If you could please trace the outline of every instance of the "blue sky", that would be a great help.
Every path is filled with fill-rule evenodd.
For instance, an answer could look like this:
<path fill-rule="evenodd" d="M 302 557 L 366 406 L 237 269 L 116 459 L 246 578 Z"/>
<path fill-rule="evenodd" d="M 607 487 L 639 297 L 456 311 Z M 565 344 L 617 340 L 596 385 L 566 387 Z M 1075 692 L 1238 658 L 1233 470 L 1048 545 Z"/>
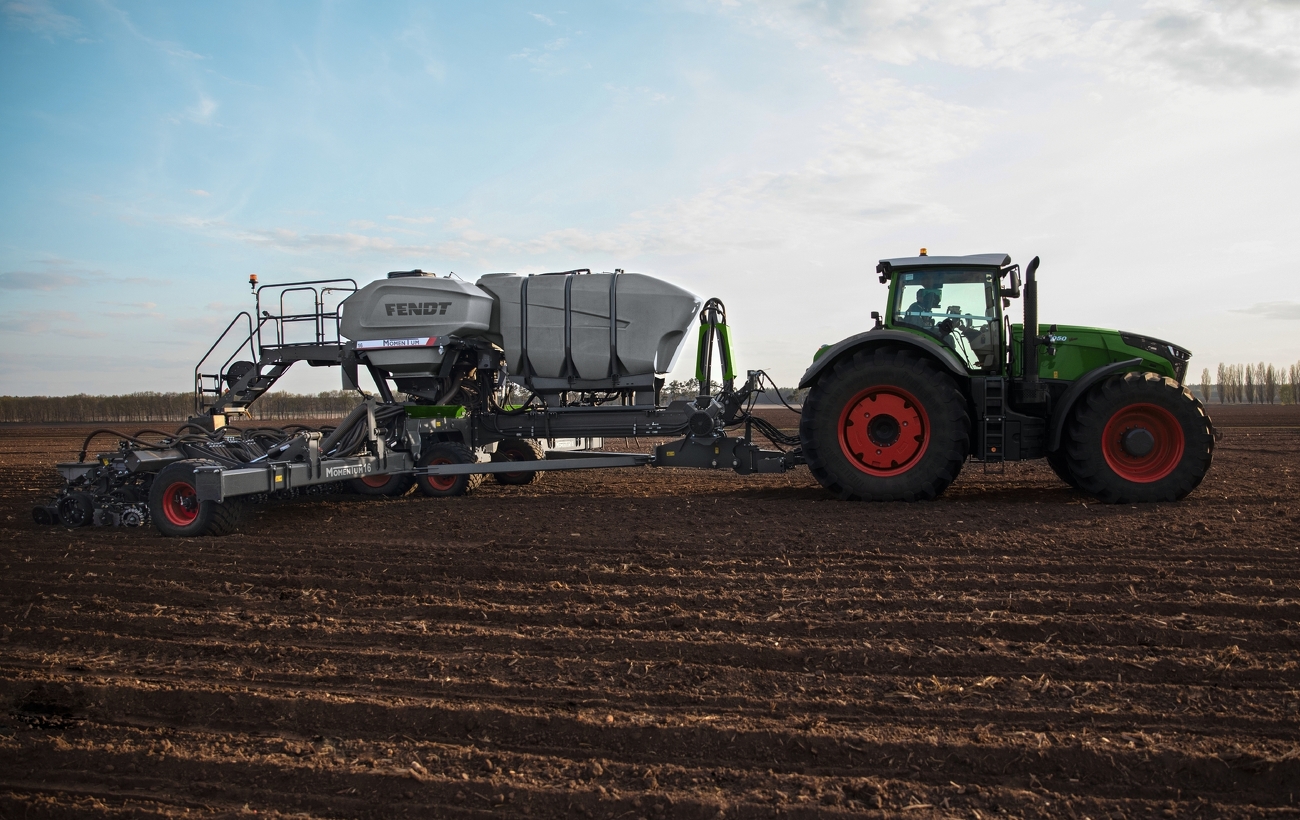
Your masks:
<path fill-rule="evenodd" d="M 194 361 L 247 298 L 248 274 L 270 281 L 343 275 L 365 281 L 412 266 L 472 278 L 485 271 L 625 268 L 658 275 L 728 303 L 742 368 L 767 367 L 783 384 L 795 381 L 817 347 L 864 329 L 885 295 L 873 276 L 874 261 L 928 247 L 935 253 L 1007 252 L 1020 261 L 1042 255 L 1042 321 L 1096 324 L 1162 336 L 1194 350 L 1194 370 L 1223 361 L 1300 360 L 1300 285 L 1292 236 L 1300 219 L 1300 5 L 1293 2 L 1060 3 L 1049 0 L 842 3 L 826 2 L 174 4 L 1 0 L 0 13 L 0 305 L 0 394 L 188 390 Z M 331 389 L 338 375 L 316 371 L 291 376 L 287 389 Z"/>

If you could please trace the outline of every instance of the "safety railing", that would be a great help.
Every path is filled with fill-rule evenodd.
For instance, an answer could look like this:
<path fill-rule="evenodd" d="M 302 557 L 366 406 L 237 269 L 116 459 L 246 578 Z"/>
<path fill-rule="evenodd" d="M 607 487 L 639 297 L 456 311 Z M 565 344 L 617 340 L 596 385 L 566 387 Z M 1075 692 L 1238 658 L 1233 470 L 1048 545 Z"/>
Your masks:
<path fill-rule="evenodd" d="M 200 360 L 194 369 L 195 391 L 195 410 L 199 415 L 206 411 L 224 391 L 225 377 L 230 366 L 240 354 L 247 350 L 252 361 L 257 361 L 257 353 L 254 346 L 255 330 L 252 316 L 246 311 L 241 311 L 232 320 Z M 214 354 L 223 344 L 240 323 L 244 319 L 246 332 L 239 344 L 216 368 L 216 373 L 206 373 L 202 372 L 208 365 Z"/>
<path fill-rule="evenodd" d="M 356 281 L 349 278 L 320 280 L 264 285 L 256 289 L 257 314 L 263 320 L 269 320 L 274 327 L 274 341 L 264 338 L 261 326 L 265 321 L 259 323 L 257 346 L 276 346 L 334 344 L 340 343 L 341 306 L 343 301 L 358 289 Z M 286 298 L 298 293 L 310 294 L 312 310 L 292 312 L 286 305 Z M 291 339 L 291 331 L 306 327 L 311 338 L 305 339 Z M 278 311 L 275 315 L 262 307 L 268 297 L 274 298 Z"/>
<path fill-rule="evenodd" d="M 340 344 L 341 305 L 346 298 L 359 289 L 354 279 L 319 280 L 265 285 L 255 288 L 255 314 L 243 310 L 235 316 L 194 368 L 196 414 L 202 414 L 215 405 L 220 396 L 246 372 L 231 373 L 232 366 L 259 368 L 264 349 L 293 346 Z M 293 294 L 308 294 L 311 310 L 292 310 Z M 276 314 L 262 308 L 264 301 L 276 307 Z M 306 329 L 305 335 L 295 332 Z"/>

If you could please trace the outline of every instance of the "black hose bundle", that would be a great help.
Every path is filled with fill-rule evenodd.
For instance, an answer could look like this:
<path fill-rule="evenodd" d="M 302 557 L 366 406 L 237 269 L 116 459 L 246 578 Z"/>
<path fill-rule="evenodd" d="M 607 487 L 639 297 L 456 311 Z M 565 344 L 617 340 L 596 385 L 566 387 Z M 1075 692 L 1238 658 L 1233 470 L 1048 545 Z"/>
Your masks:
<path fill-rule="evenodd" d="M 330 447 L 342 440 L 337 454 L 346 455 L 356 451 L 366 439 L 367 427 L 362 423 L 366 418 L 366 404 L 361 404 L 337 427 L 314 428 L 299 424 L 288 425 L 284 428 L 266 427 L 243 429 L 226 426 L 210 431 L 194 423 L 181 424 L 174 433 L 148 428 L 129 434 L 107 428 L 96 429 L 84 438 L 78 457 L 79 462 L 85 462 L 91 441 L 100 436 L 111 435 L 130 444 L 132 449 L 145 451 L 178 450 L 187 458 L 208 458 L 230 467 L 252 463 L 266 457 L 267 453 L 302 432 L 321 432 Z M 379 425 L 387 427 L 405 412 L 401 406 L 385 405 L 375 409 L 376 420 Z M 154 442 L 141 438 L 147 434 L 161 437 L 161 441 Z"/>
<path fill-rule="evenodd" d="M 771 422 L 756 416 L 751 416 L 748 420 L 756 430 L 775 444 L 779 446 L 797 446 L 802 442 L 798 434 L 791 435 L 783 433 Z"/>
<path fill-rule="evenodd" d="M 363 403 L 356 408 L 322 443 L 320 452 L 337 457 L 343 457 L 351 455 L 361 448 L 366 441 L 368 435 L 367 414 L 367 405 Z M 392 431 L 394 422 L 404 416 L 405 408 L 400 405 L 381 405 L 374 408 L 376 426 Z"/>

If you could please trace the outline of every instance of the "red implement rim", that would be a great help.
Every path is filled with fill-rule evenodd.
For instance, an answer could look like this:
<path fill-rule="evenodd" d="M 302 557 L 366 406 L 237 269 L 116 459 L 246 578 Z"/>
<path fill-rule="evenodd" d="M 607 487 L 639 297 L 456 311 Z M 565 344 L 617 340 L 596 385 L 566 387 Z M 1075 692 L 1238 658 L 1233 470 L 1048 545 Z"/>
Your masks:
<path fill-rule="evenodd" d="M 498 453 L 501 455 L 503 460 L 513 462 L 533 460 L 521 457 L 525 451 L 522 448 L 516 449 L 507 448 L 499 449 Z M 516 472 L 501 473 L 501 475 L 512 478 L 519 478 L 533 471 L 520 471 Z"/>
<path fill-rule="evenodd" d="M 373 488 L 378 489 L 387 485 L 393 478 L 391 475 L 374 474 L 360 477 L 360 481 L 367 486 Z"/>
<path fill-rule="evenodd" d="M 421 477 L 432 488 L 439 491 L 449 491 L 453 489 L 456 482 L 460 477 L 455 475 L 445 476 L 432 476 L 431 475 Z M 458 463 L 447 457 L 437 457 L 427 462 L 426 466 L 431 466 L 441 464 L 449 464 Z"/>
<path fill-rule="evenodd" d="M 927 450 L 930 436 L 929 422 L 923 406 L 908 392 L 897 386 L 871 386 L 861 391 L 845 404 L 838 423 L 840 445 L 845 456 L 854 467 L 869 475 L 887 477 L 905 473 L 915 465 Z"/>
<path fill-rule="evenodd" d="M 162 497 L 162 509 L 165 516 L 170 523 L 182 527 L 190 525 L 197 519 L 199 512 L 199 502 L 195 491 L 192 485 L 183 481 L 176 481 L 169 485 L 165 490 Z"/>
<path fill-rule="evenodd" d="M 1184 453 L 1184 434 L 1177 420 L 1169 410 L 1154 404 L 1133 404 L 1120 409 L 1107 422 L 1102 434 L 1102 452 L 1109 467 L 1121 478 L 1136 483 L 1151 483 L 1165 478 L 1177 467 Z M 1123 436 L 1134 429 L 1144 429 L 1154 438 L 1154 448 L 1144 456 L 1132 456 L 1123 448 Z"/>

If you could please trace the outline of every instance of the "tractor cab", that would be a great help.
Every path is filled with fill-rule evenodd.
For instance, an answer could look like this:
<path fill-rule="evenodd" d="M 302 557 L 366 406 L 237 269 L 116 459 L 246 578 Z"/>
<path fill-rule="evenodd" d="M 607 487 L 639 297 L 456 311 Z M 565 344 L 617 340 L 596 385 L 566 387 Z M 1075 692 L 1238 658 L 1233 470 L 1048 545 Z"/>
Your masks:
<path fill-rule="evenodd" d="M 1006 335 L 1002 312 L 1004 297 L 1019 296 L 1019 267 L 1010 264 L 1010 258 L 1002 254 L 986 254 L 977 256 L 941 257 L 922 256 L 881 261 L 881 281 L 891 284 L 885 327 L 928 336 L 948 348 L 970 373 L 1002 374 L 1005 361 Z"/>

